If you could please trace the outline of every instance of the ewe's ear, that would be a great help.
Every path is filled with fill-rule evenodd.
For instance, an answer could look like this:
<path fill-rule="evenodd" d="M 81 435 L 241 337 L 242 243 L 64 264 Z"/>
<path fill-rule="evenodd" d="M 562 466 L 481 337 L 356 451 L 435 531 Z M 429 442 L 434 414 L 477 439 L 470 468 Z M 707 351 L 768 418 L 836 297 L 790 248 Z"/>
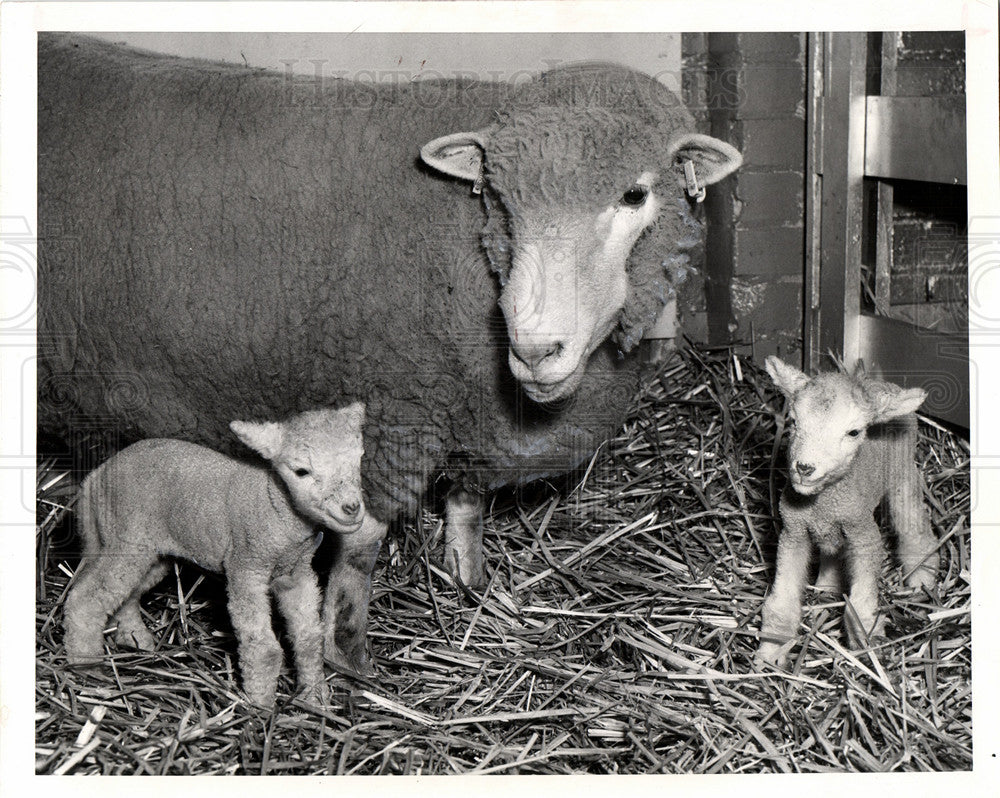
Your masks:
<path fill-rule="evenodd" d="M 862 379 L 867 376 L 868 373 L 863 359 L 858 358 L 853 367 L 849 372 L 850 376 L 856 379 Z"/>
<path fill-rule="evenodd" d="M 426 164 L 443 173 L 469 181 L 478 181 L 481 177 L 485 145 L 483 136 L 477 132 L 462 132 L 444 136 L 433 140 L 422 147 L 420 153 L 422 159 Z"/>
<path fill-rule="evenodd" d="M 281 450 L 284 436 L 282 424 L 272 422 L 256 423 L 235 420 L 230 423 L 231 430 L 249 447 L 253 449 L 266 459 L 273 460 Z"/>
<path fill-rule="evenodd" d="M 670 143 L 670 153 L 677 164 L 689 159 L 693 162 L 699 186 L 709 185 L 717 182 L 736 170 L 742 163 L 742 154 L 731 145 L 713 137 L 701 134 L 687 133 L 679 136 Z"/>
<path fill-rule="evenodd" d="M 915 412 L 926 399 L 927 393 L 923 389 L 915 388 L 904 390 L 893 384 L 881 382 L 871 382 L 865 389 L 874 407 L 874 416 L 873 423 L 880 423 Z"/>
<path fill-rule="evenodd" d="M 775 356 L 768 356 L 765 361 L 765 367 L 775 384 L 785 396 L 791 399 L 802 387 L 808 383 L 810 378 L 804 373 L 798 369 L 785 363 Z"/>

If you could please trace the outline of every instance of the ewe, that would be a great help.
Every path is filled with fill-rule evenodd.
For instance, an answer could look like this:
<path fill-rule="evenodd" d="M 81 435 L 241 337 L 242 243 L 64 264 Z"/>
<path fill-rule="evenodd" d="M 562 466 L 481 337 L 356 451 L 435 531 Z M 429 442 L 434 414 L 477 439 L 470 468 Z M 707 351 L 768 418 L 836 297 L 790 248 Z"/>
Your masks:
<path fill-rule="evenodd" d="M 898 553 L 908 587 L 926 587 L 934 583 L 938 561 L 936 542 L 922 503 L 923 478 L 915 464 L 916 422 L 914 412 L 927 396 L 922 389 L 903 390 L 898 386 L 866 377 L 860 367 L 853 374 L 825 373 L 812 378 L 772 356 L 766 360 L 766 369 L 788 401 L 792 430 L 788 457 L 789 479 L 780 501 L 781 529 L 774 586 L 764 605 L 758 661 L 786 666 L 791 642 L 798 630 L 809 560 L 813 544 L 820 552 L 818 588 L 840 589 L 840 557 L 846 561 L 849 587 L 846 627 L 850 641 L 854 646 L 883 633 L 884 619 L 877 618 L 877 581 L 884 557 L 883 542 L 872 513 L 885 496 L 898 538 Z"/>
<path fill-rule="evenodd" d="M 321 701 L 323 697 L 323 634 L 320 619 L 320 591 L 310 560 L 323 535 L 316 524 L 347 535 L 361 529 L 365 515 L 360 484 L 364 406 L 357 403 L 343 409 L 310 411 L 279 423 L 231 422 L 237 436 L 271 463 L 272 468 L 240 462 L 195 444 L 165 438 L 140 441 L 109 459 L 84 480 L 78 506 L 86 559 L 64 607 L 68 661 L 77 664 L 91 663 L 102 655 L 102 632 L 109 617 L 116 612 L 118 643 L 152 650 L 155 641 L 139 616 L 139 598 L 166 575 L 165 557 L 180 557 L 226 575 L 230 618 L 236 635 L 244 688 L 254 704 L 272 705 L 283 653 L 271 627 L 270 590 L 274 592 L 291 637 L 299 683 Z"/>
<path fill-rule="evenodd" d="M 447 499 L 445 562 L 468 584 L 485 584 L 481 539 L 483 498 L 495 488 L 564 473 L 582 464 L 619 428 L 638 385 L 637 344 L 690 268 L 688 251 L 701 239 L 695 196 L 739 167 L 740 153 L 724 142 L 699 134 L 679 97 L 654 78 L 611 64 L 564 65 L 529 79 L 509 83 L 455 79 L 376 84 L 333 79 L 301 81 L 276 72 L 159 56 L 72 35 L 41 34 L 38 41 L 39 331 L 39 428 L 67 440 L 95 427 L 117 440 L 177 437 L 225 450 L 231 418 L 283 418 L 297 412 L 363 400 L 367 408 L 363 480 L 371 524 L 346 541 L 332 570 L 333 585 L 367 585 L 389 522 L 402 513 L 415 514 L 430 481 L 444 471 L 457 488 Z M 365 670 L 366 603 L 342 604 L 333 588 L 324 605 L 327 652 Z"/>

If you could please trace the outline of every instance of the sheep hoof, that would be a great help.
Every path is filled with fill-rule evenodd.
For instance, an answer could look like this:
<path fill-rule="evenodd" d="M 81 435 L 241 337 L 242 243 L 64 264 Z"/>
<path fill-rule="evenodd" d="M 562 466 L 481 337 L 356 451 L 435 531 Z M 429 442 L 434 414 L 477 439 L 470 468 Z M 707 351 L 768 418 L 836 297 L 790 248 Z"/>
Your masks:
<path fill-rule="evenodd" d="M 104 651 L 100 640 L 96 641 L 88 640 L 83 644 L 78 640 L 66 640 L 66 651 L 67 665 L 76 668 L 82 668 L 93 667 L 101 664 L 104 656 Z"/>
<path fill-rule="evenodd" d="M 937 570 L 927 565 L 922 565 L 905 577 L 904 582 L 906 587 L 919 590 L 924 589 L 931 590 L 937 583 Z"/>
<path fill-rule="evenodd" d="M 156 641 L 147 629 L 127 629 L 119 628 L 115 636 L 115 642 L 119 647 L 133 649 L 141 651 L 153 651 L 156 646 Z"/>
<path fill-rule="evenodd" d="M 276 695 L 276 689 L 269 690 L 264 688 L 258 689 L 251 689 L 247 688 L 245 691 L 249 704 L 258 709 L 266 711 L 271 711 L 274 707 Z"/>
<path fill-rule="evenodd" d="M 67 665 L 75 670 L 97 670 L 103 663 L 103 654 L 76 653 L 71 654 L 67 653 Z"/>
<path fill-rule="evenodd" d="M 350 657 L 342 653 L 338 646 L 326 646 L 324 654 L 324 659 L 335 671 L 349 675 L 355 675 L 369 679 L 373 678 L 376 673 L 366 654 Z"/>
<path fill-rule="evenodd" d="M 471 588 L 482 588 L 486 585 L 485 571 L 482 551 L 474 553 L 470 552 L 461 552 L 457 549 L 449 548 L 446 552 L 446 567 L 452 578 Z"/>
<path fill-rule="evenodd" d="M 300 691 L 301 698 L 307 703 L 313 705 L 321 707 L 328 706 L 330 693 L 328 685 L 325 681 L 320 681 L 319 683 L 303 687 Z"/>
<path fill-rule="evenodd" d="M 770 665 L 783 670 L 788 670 L 790 663 L 790 652 L 795 642 L 795 637 L 783 643 L 765 641 L 761 643 L 754 657 L 754 668 L 761 671 L 765 665 Z"/>
<path fill-rule="evenodd" d="M 867 622 L 862 619 L 855 619 L 849 616 L 845 620 L 845 628 L 848 645 L 854 650 L 864 650 L 877 647 L 887 639 L 885 635 L 885 618 L 871 619 Z"/>

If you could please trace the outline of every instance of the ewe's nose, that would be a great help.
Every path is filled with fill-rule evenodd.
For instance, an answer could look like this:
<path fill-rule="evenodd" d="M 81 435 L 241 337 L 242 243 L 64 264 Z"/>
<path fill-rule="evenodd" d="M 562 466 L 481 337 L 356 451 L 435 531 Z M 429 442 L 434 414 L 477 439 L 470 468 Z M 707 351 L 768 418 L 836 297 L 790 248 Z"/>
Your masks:
<path fill-rule="evenodd" d="M 519 360 L 532 370 L 536 369 L 542 362 L 557 356 L 564 350 L 564 345 L 560 340 L 551 339 L 549 340 L 537 340 L 530 342 L 516 343 L 512 345 L 511 350 L 515 356 Z"/>
<path fill-rule="evenodd" d="M 796 471 L 803 477 L 807 477 L 812 474 L 815 470 L 815 466 L 810 464 L 800 462 L 796 462 L 795 467 Z"/>

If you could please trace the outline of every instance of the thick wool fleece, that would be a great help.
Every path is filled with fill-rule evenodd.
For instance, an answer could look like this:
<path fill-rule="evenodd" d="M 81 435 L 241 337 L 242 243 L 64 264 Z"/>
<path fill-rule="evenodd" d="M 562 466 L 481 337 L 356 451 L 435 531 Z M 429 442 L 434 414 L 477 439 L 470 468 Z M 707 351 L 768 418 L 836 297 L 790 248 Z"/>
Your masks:
<path fill-rule="evenodd" d="M 333 79 L 319 88 L 264 71 L 145 54 L 86 39 L 39 36 L 40 427 L 64 435 L 79 427 L 109 429 L 124 443 L 142 437 L 175 437 L 227 448 L 227 422 L 233 418 L 281 418 L 298 411 L 359 400 L 367 404 L 363 474 L 369 512 L 381 521 L 414 508 L 432 472 L 448 470 L 468 487 L 483 489 L 566 471 L 585 459 L 621 422 L 637 383 L 638 359 L 621 354 L 632 348 L 668 296 L 685 247 L 698 238 L 673 164 L 661 157 L 659 180 L 675 198 L 637 244 L 629 261 L 630 295 L 615 338 L 594 353 L 576 396 L 555 408 L 541 408 L 523 397 L 507 366 L 507 342 L 497 278 L 523 210 L 544 205 L 558 211 L 611 205 L 631 186 L 650 152 L 661 152 L 671 136 L 694 127 L 674 95 L 649 78 L 614 66 L 558 69 L 521 87 L 453 80 L 377 88 Z M 420 145 L 446 133 L 492 127 L 482 201 L 471 196 L 468 185 L 432 173 L 417 160 Z"/>

